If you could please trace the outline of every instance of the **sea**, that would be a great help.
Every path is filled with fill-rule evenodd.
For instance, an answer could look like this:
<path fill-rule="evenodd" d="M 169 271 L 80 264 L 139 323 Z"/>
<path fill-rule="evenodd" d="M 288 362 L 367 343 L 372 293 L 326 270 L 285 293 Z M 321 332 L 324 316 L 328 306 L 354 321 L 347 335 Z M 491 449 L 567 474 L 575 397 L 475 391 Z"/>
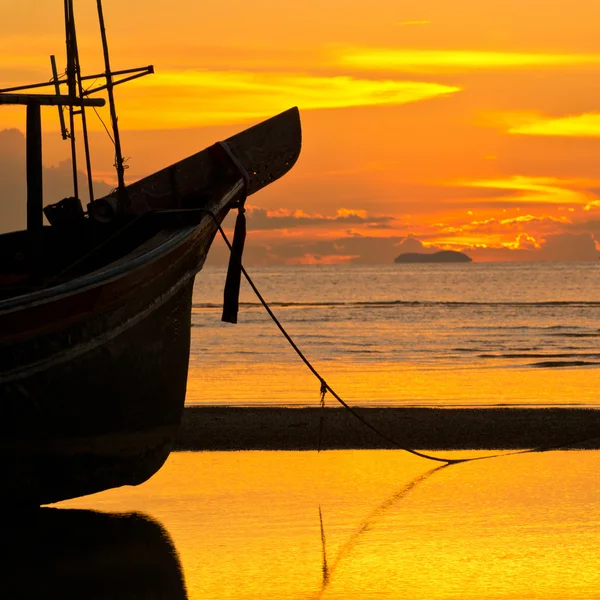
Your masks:
<path fill-rule="evenodd" d="M 600 261 L 575 263 L 506 263 L 264 266 L 247 268 L 251 279 L 293 341 L 322 378 L 346 401 L 357 406 L 542 406 L 599 405 L 597 390 L 600 362 Z M 238 324 L 220 322 L 226 269 L 208 266 L 197 276 L 193 298 L 191 359 L 186 403 L 246 406 L 309 406 L 318 404 L 320 385 L 264 309 L 248 284 L 243 280 Z"/>

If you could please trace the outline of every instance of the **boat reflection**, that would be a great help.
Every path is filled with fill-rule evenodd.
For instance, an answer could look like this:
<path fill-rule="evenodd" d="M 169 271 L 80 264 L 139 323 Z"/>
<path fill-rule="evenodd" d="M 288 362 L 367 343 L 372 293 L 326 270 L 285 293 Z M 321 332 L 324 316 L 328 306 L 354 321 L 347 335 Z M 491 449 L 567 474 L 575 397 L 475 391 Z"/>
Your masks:
<path fill-rule="evenodd" d="M 42 508 L 36 511 L 22 513 L 5 511 L 3 534 L 4 559 L 0 563 L 0 598 L 56 598 L 67 599 L 74 598 L 90 600 L 101 599 L 163 599 L 176 600 L 187 599 L 187 593 L 179 559 L 169 535 L 159 523 L 140 513 L 112 514 L 81 510 Z"/>

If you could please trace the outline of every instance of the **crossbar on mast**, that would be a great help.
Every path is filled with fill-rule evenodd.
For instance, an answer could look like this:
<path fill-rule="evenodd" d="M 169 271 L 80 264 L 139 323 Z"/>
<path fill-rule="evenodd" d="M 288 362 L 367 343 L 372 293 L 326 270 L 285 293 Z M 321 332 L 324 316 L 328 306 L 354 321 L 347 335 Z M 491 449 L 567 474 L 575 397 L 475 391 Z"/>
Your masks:
<path fill-rule="evenodd" d="M 151 71 L 146 71 L 135 74 L 117 81 L 112 82 L 113 88 L 117 85 L 137 79 L 149 74 L 154 74 L 153 68 Z M 98 92 L 108 88 L 108 85 L 104 85 L 84 91 L 84 95 L 90 95 Z M 113 71 L 112 75 L 116 74 Z"/>
<path fill-rule="evenodd" d="M 68 84 L 66 80 L 58 80 L 58 82 L 54 80 L 52 81 L 42 82 L 0 89 L 0 93 L 8 93 L 46 87 L 53 86 L 57 83 L 60 85 Z M 135 74 L 139 77 L 155 73 L 153 65 L 147 65 L 149 66 L 120 70 L 110 72 L 113 77 L 122 75 Z M 98 74 L 81 76 L 81 81 L 93 80 L 105 77 L 105 73 Z M 133 78 L 127 78 L 122 80 L 113 81 L 113 87 L 130 80 Z M 90 90 L 86 94 L 92 93 Z"/>

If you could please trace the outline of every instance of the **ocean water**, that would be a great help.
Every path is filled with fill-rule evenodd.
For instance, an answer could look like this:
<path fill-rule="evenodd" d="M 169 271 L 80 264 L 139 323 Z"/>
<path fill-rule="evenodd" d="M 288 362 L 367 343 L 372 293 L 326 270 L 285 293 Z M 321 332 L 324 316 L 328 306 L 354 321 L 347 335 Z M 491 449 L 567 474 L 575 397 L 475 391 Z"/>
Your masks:
<path fill-rule="evenodd" d="M 247 268 L 252 279 L 291 336 L 322 376 L 342 398 L 355 405 L 434 405 L 461 406 L 484 405 L 598 405 L 597 388 L 600 363 L 600 263 L 496 263 L 362 266 L 318 265 Z M 206 267 L 197 278 L 194 291 L 191 357 L 187 404 L 284 405 L 313 405 L 319 402 L 319 384 L 283 338 L 246 283 L 242 284 L 239 324 L 233 325 L 220 322 L 225 269 Z"/>

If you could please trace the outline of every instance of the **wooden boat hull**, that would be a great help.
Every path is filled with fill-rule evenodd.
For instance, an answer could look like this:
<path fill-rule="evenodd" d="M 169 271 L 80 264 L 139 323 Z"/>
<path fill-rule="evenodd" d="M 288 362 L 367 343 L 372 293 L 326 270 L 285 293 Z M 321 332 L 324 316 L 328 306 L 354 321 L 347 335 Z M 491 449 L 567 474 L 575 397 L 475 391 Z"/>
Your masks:
<path fill-rule="evenodd" d="M 107 272 L 98 277 L 95 285 L 83 285 L 65 295 L 55 294 L 42 301 L 0 315 L 0 325 L 6 333 L 0 351 L 4 368 L 0 378 L 0 465 L 3 476 L 0 491 L 0 503 L 39 505 L 92 493 L 112 487 L 143 482 L 160 468 L 172 448 L 179 424 L 185 397 L 190 340 L 191 298 L 194 277 L 204 261 L 216 227 L 207 222 L 204 228 L 191 227 L 157 235 L 155 256 L 151 250 L 135 269 L 130 266 L 119 277 Z M 78 310 L 68 316 L 74 305 Z"/>
<path fill-rule="evenodd" d="M 172 448 L 180 421 L 185 398 L 190 345 L 192 287 L 222 220 L 233 206 L 243 204 L 244 198 L 279 178 L 293 166 L 301 149 L 300 123 L 297 109 L 291 109 L 126 187 L 129 203 L 110 195 L 88 207 L 89 218 L 55 220 L 56 227 L 0 235 L 0 505 L 37 506 L 124 485 L 142 483 L 160 468 Z M 48 214 L 58 216 L 64 207 L 60 202 Z"/>

